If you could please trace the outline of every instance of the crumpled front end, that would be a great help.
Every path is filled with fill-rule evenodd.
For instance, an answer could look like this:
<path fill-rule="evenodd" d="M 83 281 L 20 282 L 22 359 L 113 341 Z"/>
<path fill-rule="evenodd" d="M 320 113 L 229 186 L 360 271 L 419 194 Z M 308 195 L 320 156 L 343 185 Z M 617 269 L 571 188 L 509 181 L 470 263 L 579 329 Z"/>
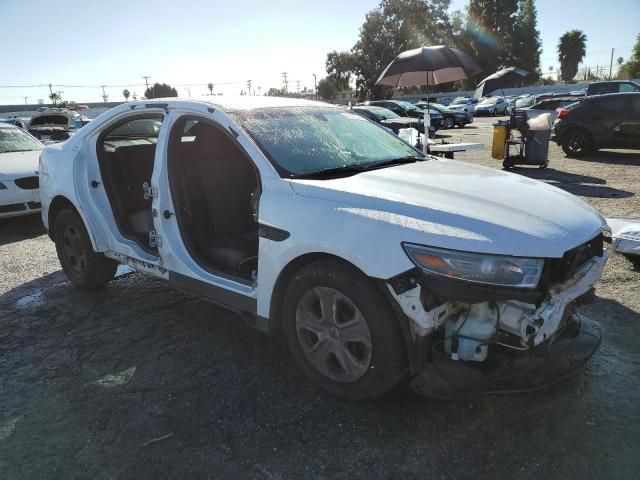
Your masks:
<path fill-rule="evenodd" d="M 512 289 L 484 287 L 444 281 L 416 269 L 388 280 L 386 287 L 408 320 L 411 339 L 410 360 L 413 376 L 410 386 L 419 393 L 434 398 L 457 398 L 475 394 L 533 390 L 545 387 L 563 377 L 585 362 L 597 349 L 601 340 L 601 327 L 573 310 L 576 300 L 587 293 L 601 277 L 608 255 L 599 239 L 590 246 L 570 252 L 561 259 L 547 261 L 545 277 L 536 289 L 519 292 Z"/>

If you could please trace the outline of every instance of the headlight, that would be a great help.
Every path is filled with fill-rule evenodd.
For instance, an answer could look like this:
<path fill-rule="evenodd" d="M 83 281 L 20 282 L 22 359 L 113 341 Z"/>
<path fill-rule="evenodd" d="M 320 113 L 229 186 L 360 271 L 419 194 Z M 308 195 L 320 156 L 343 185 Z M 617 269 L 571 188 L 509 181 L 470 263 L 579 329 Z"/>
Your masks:
<path fill-rule="evenodd" d="M 544 259 L 526 258 L 474 253 L 442 249 L 412 244 L 403 244 L 404 249 L 413 262 L 424 271 L 430 274 L 439 275 L 468 282 L 509 287 L 528 288 L 535 288 L 540 278 L 544 264 Z"/>

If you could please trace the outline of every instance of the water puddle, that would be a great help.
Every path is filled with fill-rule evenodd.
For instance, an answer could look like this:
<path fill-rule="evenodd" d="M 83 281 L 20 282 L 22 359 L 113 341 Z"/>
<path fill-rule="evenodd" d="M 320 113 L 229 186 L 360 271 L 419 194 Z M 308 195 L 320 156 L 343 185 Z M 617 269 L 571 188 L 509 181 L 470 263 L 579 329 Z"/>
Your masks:
<path fill-rule="evenodd" d="M 93 385 L 100 386 L 106 388 L 112 388 L 118 386 L 124 385 L 130 381 L 135 373 L 136 369 L 136 365 L 132 367 L 119 373 L 112 374 L 108 374 L 101 378 L 95 381 L 89 383 L 89 385 Z"/>
<path fill-rule="evenodd" d="M 20 309 L 29 308 L 34 307 L 43 303 L 42 295 L 43 297 L 43 291 L 39 291 L 32 294 L 24 296 L 20 298 L 15 302 L 15 306 Z"/>

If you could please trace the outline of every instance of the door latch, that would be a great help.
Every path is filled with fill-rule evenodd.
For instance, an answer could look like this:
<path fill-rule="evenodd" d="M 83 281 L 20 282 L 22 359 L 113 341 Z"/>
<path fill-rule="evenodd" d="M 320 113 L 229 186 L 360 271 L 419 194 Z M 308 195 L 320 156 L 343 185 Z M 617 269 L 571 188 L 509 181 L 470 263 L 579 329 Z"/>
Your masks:
<path fill-rule="evenodd" d="M 151 186 L 149 182 L 144 182 L 143 185 L 143 196 L 145 200 L 147 200 L 151 198 L 157 198 L 157 188 Z"/>
<path fill-rule="evenodd" d="M 155 230 L 151 230 L 148 235 L 149 239 L 149 246 L 152 248 L 157 248 L 161 246 L 162 246 L 162 237 L 157 234 Z"/>

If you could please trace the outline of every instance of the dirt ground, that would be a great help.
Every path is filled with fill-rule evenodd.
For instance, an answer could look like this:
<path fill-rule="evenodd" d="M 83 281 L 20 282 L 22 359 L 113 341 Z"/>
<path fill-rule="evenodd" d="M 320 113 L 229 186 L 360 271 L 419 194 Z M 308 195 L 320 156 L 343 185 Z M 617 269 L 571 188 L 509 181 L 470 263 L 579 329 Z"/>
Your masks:
<path fill-rule="evenodd" d="M 636 479 L 640 465 L 640 272 L 618 253 L 611 256 L 593 301 L 580 309 L 582 313 L 602 323 L 605 332 L 602 346 L 584 368 L 563 383 L 533 394 L 490 396 L 455 402 L 430 401 L 401 388 L 379 401 L 349 404 L 315 390 L 297 369 L 283 344 L 249 329 L 234 313 L 172 290 L 157 280 L 137 274 L 125 274 L 101 291 L 90 293 L 74 290 L 61 272 L 53 247 L 36 217 L 0 221 L 0 479 L 232 478 L 293 479 L 374 478 Z M 551 143 L 549 169 L 522 167 L 515 172 L 549 182 L 582 197 L 607 216 L 640 217 L 640 152 L 601 151 L 583 160 L 569 160 Z M 489 154 L 492 119 L 477 119 L 471 127 L 440 133 L 440 139 L 484 142 L 485 150 L 460 154 L 459 159 L 502 168 Z"/>

